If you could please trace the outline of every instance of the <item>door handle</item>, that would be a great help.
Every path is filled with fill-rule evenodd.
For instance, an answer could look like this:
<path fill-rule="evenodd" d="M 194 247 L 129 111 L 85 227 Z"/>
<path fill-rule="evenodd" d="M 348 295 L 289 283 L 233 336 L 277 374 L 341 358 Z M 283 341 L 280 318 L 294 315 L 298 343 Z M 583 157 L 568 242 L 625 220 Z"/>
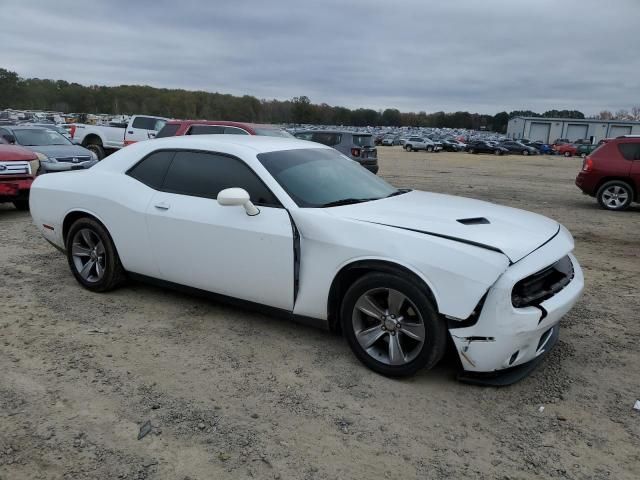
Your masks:
<path fill-rule="evenodd" d="M 132 134 L 135 132 L 133 131 L 128 131 L 128 134 Z"/>
<path fill-rule="evenodd" d="M 169 203 L 161 202 L 159 203 L 154 205 L 155 207 L 156 208 L 162 210 L 168 210 L 170 207 Z"/>

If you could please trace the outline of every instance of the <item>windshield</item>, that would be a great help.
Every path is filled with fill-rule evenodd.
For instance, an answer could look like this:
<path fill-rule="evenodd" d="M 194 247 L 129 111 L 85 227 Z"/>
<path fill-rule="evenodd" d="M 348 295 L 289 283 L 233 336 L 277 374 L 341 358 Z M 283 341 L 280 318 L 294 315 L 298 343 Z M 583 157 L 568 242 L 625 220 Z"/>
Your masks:
<path fill-rule="evenodd" d="M 299 207 L 323 207 L 338 203 L 346 204 L 381 199 L 401 192 L 361 166 L 333 149 L 298 149 L 258 154 L 257 158 Z"/>
<path fill-rule="evenodd" d="M 55 131 L 47 129 L 14 129 L 13 133 L 16 139 L 17 143 L 23 146 L 36 146 L 59 145 L 69 145 L 71 142 Z"/>
<path fill-rule="evenodd" d="M 293 138 L 293 135 L 281 129 L 269 128 L 255 128 L 256 135 L 265 136 L 278 137 Z"/>

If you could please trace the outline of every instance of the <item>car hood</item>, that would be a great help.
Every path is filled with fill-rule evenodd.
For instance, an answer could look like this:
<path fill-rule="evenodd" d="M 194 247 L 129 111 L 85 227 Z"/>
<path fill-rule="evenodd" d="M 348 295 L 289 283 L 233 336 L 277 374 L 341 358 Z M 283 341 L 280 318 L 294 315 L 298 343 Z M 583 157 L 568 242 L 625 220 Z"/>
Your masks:
<path fill-rule="evenodd" d="M 83 147 L 76 145 L 48 145 L 46 146 L 31 146 L 26 148 L 43 154 L 48 157 L 54 157 L 52 158 L 61 157 L 86 156 L 91 156 L 91 152 Z"/>
<path fill-rule="evenodd" d="M 423 233 L 474 245 L 503 253 L 514 263 L 521 259 L 551 239 L 558 233 L 560 226 L 556 221 L 534 213 L 468 198 L 418 191 L 412 191 L 401 195 L 375 201 L 326 209 L 330 214 L 358 221 L 366 222 Z"/>

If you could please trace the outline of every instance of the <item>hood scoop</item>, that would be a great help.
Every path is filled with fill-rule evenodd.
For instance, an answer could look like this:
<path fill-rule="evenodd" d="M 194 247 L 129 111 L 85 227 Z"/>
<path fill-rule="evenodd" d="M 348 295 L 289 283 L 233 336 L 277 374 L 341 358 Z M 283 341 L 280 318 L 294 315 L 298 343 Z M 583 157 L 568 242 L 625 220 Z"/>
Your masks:
<path fill-rule="evenodd" d="M 489 220 L 483 217 L 475 217 L 473 218 L 457 219 L 457 223 L 458 222 L 464 225 L 475 225 L 486 224 L 490 224 Z"/>

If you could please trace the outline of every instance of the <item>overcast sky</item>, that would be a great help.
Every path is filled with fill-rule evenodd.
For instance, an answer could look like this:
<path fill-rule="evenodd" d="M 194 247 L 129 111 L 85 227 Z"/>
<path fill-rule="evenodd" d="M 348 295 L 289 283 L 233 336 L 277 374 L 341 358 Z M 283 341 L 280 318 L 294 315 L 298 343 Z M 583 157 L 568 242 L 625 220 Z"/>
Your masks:
<path fill-rule="evenodd" d="M 628 108 L 640 101 L 640 0 L 523 0 L 307 1 L 303 0 L 233 1 L 158 0 L 154 1 L 0 0 L 2 18 L 0 66 L 17 72 L 23 77 L 62 79 L 85 84 L 146 84 L 159 87 L 193 89 L 281 99 L 307 94 L 314 103 L 381 109 L 395 107 L 403 111 L 468 111 L 486 113 L 519 109 L 578 109 L 590 115 L 604 109 Z"/>

